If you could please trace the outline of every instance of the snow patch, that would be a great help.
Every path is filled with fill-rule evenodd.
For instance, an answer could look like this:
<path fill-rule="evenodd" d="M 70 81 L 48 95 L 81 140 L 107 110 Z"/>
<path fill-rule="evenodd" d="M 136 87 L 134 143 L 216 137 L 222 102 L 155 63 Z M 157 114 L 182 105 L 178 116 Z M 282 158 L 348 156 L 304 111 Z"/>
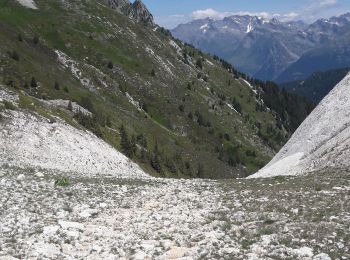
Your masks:
<path fill-rule="evenodd" d="M 246 33 L 249 33 L 254 30 L 254 28 L 252 22 L 250 22 L 247 27 Z"/>
<path fill-rule="evenodd" d="M 208 28 L 209 30 L 209 25 L 207 24 L 203 25 L 200 27 L 200 31 L 201 29 L 203 33 L 206 33 L 207 31 Z"/>

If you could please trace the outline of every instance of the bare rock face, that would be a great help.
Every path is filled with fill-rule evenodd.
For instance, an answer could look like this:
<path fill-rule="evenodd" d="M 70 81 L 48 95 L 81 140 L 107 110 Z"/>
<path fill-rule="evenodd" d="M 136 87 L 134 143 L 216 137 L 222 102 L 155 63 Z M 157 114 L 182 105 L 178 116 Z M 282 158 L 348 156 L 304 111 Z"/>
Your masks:
<path fill-rule="evenodd" d="M 154 26 L 154 23 L 153 16 L 149 11 L 145 5 L 143 4 L 141 0 L 136 0 L 132 5 L 130 9 L 129 8 L 128 16 L 132 19 L 140 23 L 142 23 L 149 26 Z"/>
<path fill-rule="evenodd" d="M 349 92 L 350 82 L 350 72 L 322 101 L 295 132 L 288 142 L 273 159 L 271 162 L 257 173 L 251 176 L 251 178 L 268 177 L 283 175 L 299 175 L 330 168 L 339 168 L 350 169 L 350 105 L 350 96 Z"/>
<path fill-rule="evenodd" d="M 108 5 L 113 9 L 119 10 L 121 11 L 127 9 L 132 4 L 127 0 L 107 0 Z"/>
<path fill-rule="evenodd" d="M 153 16 L 147 8 L 142 2 L 141 0 L 137 0 L 133 3 L 131 3 L 127 0 L 107 0 L 108 5 L 113 9 L 120 11 L 131 19 L 139 23 L 145 24 L 147 26 L 155 26 Z"/>

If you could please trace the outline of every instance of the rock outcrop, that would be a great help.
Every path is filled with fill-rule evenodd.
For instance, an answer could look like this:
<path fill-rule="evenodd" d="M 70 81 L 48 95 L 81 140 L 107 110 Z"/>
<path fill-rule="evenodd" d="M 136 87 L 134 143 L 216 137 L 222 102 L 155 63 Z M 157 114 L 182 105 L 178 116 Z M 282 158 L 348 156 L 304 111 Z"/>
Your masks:
<path fill-rule="evenodd" d="M 328 168 L 350 168 L 350 94 L 349 90 L 350 86 L 350 72 L 323 100 L 296 131 L 289 141 L 274 158 L 269 164 L 251 177 L 269 177 L 281 175 L 297 175 Z"/>
<path fill-rule="evenodd" d="M 127 0 L 108 0 L 107 2 L 110 7 L 121 12 L 125 15 L 127 16 L 131 19 L 139 23 L 145 24 L 147 26 L 153 26 L 155 25 L 154 21 L 153 16 L 147 8 L 142 2 L 141 0 L 137 0 L 133 3 L 131 3 Z"/>
<path fill-rule="evenodd" d="M 154 23 L 153 16 L 149 11 L 145 5 L 143 4 L 141 0 L 136 0 L 131 6 L 128 11 L 128 15 L 131 19 L 143 24 L 151 26 L 154 26 Z"/>

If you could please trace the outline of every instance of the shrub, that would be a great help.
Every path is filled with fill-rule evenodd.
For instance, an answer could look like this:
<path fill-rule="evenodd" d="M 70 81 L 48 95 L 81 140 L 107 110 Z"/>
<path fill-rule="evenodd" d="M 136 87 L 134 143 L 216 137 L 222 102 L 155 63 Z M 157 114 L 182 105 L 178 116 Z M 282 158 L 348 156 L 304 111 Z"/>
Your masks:
<path fill-rule="evenodd" d="M 107 65 L 107 66 L 109 69 L 113 69 L 114 67 L 113 63 L 110 61 L 109 61 Z"/>
<path fill-rule="evenodd" d="M 5 109 L 12 110 L 16 110 L 16 108 L 12 103 L 8 101 L 4 101 L 4 105 Z"/>
<path fill-rule="evenodd" d="M 39 42 L 39 36 L 35 35 L 33 38 L 33 42 L 36 46 Z"/>
<path fill-rule="evenodd" d="M 16 51 L 12 51 L 10 54 L 10 57 L 15 60 L 18 61 L 19 61 L 20 58 L 19 57 L 18 53 Z"/>
<path fill-rule="evenodd" d="M 95 117 L 94 116 L 86 115 L 80 111 L 74 115 L 74 117 L 80 125 L 84 126 L 87 129 L 94 133 L 96 136 L 101 137 L 102 137 L 102 133 L 100 129 L 100 127 Z"/>
<path fill-rule="evenodd" d="M 38 86 L 37 82 L 35 78 L 36 77 L 32 77 L 31 79 L 31 83 L 30 84 L 31 88 L 37 88 Z"/>
<path fill-rule="evenodd" d="M 151 74 L 152 77 L 155 77 L 156 75 L 155 69 L 152 69 Z"/>
<path fill-rule="evenodd" d="M 80 105 L 81 106 L 89 111 L 93 113 L 94 111 L 94 107 L 92 102 L 90 98 L 88 97 L 83 97 L 79 103 Z"/>
<path fill-rule="evenodd" d="M 58 82 L 55 82 L 54 85 L 54 89 L 58 91 L 60 90 L 60 87 Z"/>
<path fill-rule="evenodd" d="M 246 153 L 247 156 L 250 157 L 256 157 L 257 156 L 256 151 L 247 150 Z"/>
<path fill-rule="evenodd" d="M 184 105 L 180 104 L 182 105 L 179 105 L 179 111 L 183 113 L 185 109 Z"/>
<path fill-rule="evenodd" d="M 200 69 L 203 69 L 203 65 L 202 58 L 198 58 L 196 62 L 196 67 Z"/>
<path fill-rule="evenodd" d="M 60 178 L 55 180 L 55 186 L 58 186 L 65 187 L 70 185 L 70 183 L 68 179 L 64 177 Z"/>
<path fill-rule="evenodd" d="M 247 250 L 247 249 L 251 248 L 249 247 L 255 243 L 255 241 L 253 240 L 247 239 L 243 239 L 245 240 L 242 240 L 241 244 L 243 249 Z"/>
<path fill-rule="evenodd" d="M 18 41 L 23 42 L 23 38 L 21 34 L 17 34 L 19 35 L 17 37 Z"/>
<path fill-rule="evenodd" d="M 278 181 L 280 183 L 284 182 L 286 180 L 285 176 L 278 176 L 274 177 L 274 180 Z"/>

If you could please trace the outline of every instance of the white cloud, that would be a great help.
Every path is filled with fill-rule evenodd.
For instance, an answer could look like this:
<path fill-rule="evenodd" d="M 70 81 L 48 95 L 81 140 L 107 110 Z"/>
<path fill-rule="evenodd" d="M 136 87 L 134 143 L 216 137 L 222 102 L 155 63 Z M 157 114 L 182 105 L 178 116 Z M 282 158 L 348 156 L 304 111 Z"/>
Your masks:
<path fill-rule="evenodd" d="M 300 10 L 300 18 L 306 21 L 310 22 L 322 17 L 329 16 L 331 15 L 331 10 L 332 10 L 337 7 L 338 3 L 338 0 L 310 0 L 309 3 Z"/>
<path fill-rule="evenodd" d="M 322 17 L 327 18 L 331 16 L 340 14 L 344 11 L 339 9 L 339 0 L 310 0 L 307 4 L 295 11 L 287 13 L 280 13 L 258 12 L 247 12 L 243 11 L 239 12 L 221 12 L 211 8 L 200 10 L 193 11 L 191 14 L 183 15 L 176 15 L 160 17 L 156 17 L 156 21 L 161 25 L 167 28 L 173 28 L 182 23 L 186 23 L 192 20 L 210 18 L 215 20 L 219 20 L 229 16 L 236 15 L 246 15 L 262 17 L 268 19 L 275 18 L 283 22 L 286 22 L 296 20 L 303 20 L 307 22 L 312 22 Z"/>
<path fill-rule="evenodd" d="M 333 6 L 337 4 L 338 2 L 338 0 L 314 0 L 312 1 L 311 1 L 309 5 L 308 4 L 307 9 L 321 9 L 327 7 Z"/>
<path fill-rule="evenodd" d="M 234 14 L 231 12 L 220 12 L 210 8 L 209 9 L 201 10 L 197 10 L 193 12 L 192 12 L 191 16 L 193 20 L 208 18 L 217 19 L 221 19 Z"/>
<path fill-rule="evenodd" d="M 214 9 L 208 8 L 210 9 L 202 10 L 198 10 L 194 11 L 191 15 L 191 18 L 195 20 L 198 19 L 210 18 L 215 19 L 222 19 L 229 16 L 236 15 L 245 15 L 262 17 L 268 19 L 277 18 L 282 21 L 289 21 L 294 19 L 300 15 L 294 12 L 293 12 L 285 14 L 274 13 L 262 12 L 243 12 L 245 11 L 237 12 L 221 12 L 217 11 Z"/>

